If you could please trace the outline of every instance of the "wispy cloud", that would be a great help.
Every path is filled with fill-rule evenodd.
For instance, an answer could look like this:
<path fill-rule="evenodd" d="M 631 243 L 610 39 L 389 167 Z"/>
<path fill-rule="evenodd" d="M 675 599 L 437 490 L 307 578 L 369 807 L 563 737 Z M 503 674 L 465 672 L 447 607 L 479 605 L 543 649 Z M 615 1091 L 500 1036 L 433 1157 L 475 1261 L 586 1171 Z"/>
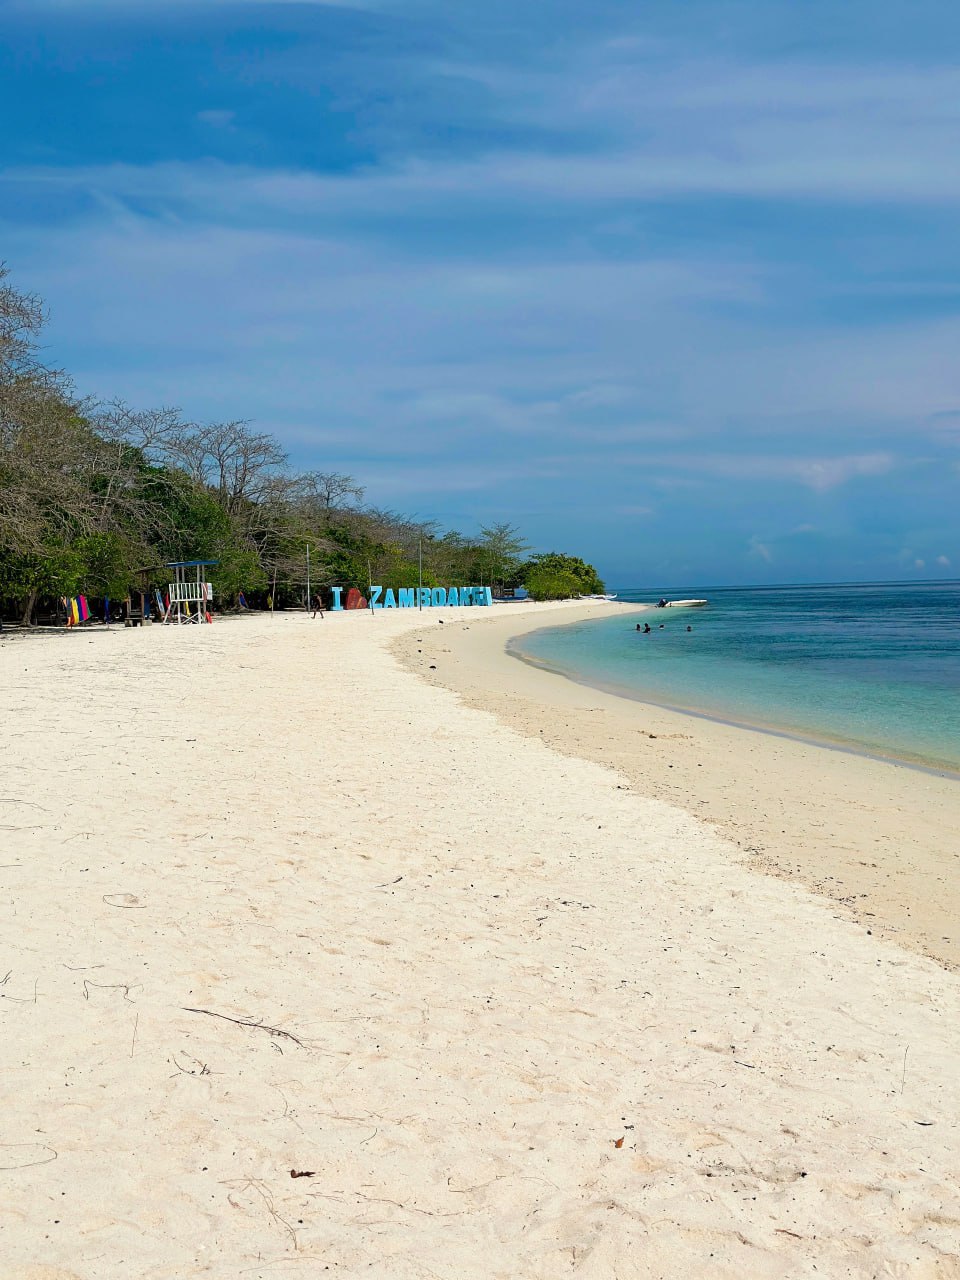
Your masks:
<path fill-rule="evenodd" d="M 888 453 L 873 453 L 859 455 L 810 459 L 792 459 L 787 465 L 787 474 L 791 474 L 817 492 L 824 492 L 846 483 L 854 478 L 884 476 L 893 469 L 895 459 Z"/>
<path fill-rule="evenodd" d="M 625 518 L 639 518 L 643 519 L 651 517 L 656 514 L 656 508 L 648 505 L 626 504 L 615 507 L 615 514 Z"/>
<path fill-rule="evenodd" d="M 530 513 L 532 537 L 574 537 L 597 558 L 626 556 L 616 523 L 642 520 L 644 563 L 737 565 L 742 573 L 780 572 L 849 547 L 849 564 L 894 563 L 898 546 L 944 571 L 953 509 L 960 397 L 960 257 L 953 228 L 960 187 L 954 152 L 960 117 L 960 73 L 932 46 L 922 63 L 848 43 L 819 57 L 809 19 L 792 7 L 802 58 L 755 35 L 745 7 L 735 38 L 711 39 L 709 5 L 678 24 L 675 6 L 602 0 L 594 6 L 488 4 L 480 20 L 430 0 L 337 5 L 256 0 L 33 0 L 15 7 L 21 35 L 38 14 L 68 71 L 36 85 L 37 136 L 19 130 L 0 176 L 0 229 L 18 281 L 48 297 L 51 357 L 75 370 L 82 391 L 179 404 L 198 417 L 249 416 L 280 434 L 297 456 L 357 472 L 378 503 L 409 502 L 457 522 L 489 517 L 491 508 Z M 65 128 L 88 89 L 80 76 L 75 98 L 55 99 L 75 66 L 96 67 L 105 107 L 78 136 Z M 142 90 L 154 74 L 174 89 L 161 112 Z M 152 22 L 178 39 L 143 39 Z"/>
<path fill-rule="evenodd" d="M 602 146 L 585 155 L 577 138 L 566 151 L 492 150 L 469 160 L 392 158 L 357 173 L 353 182 L 309 171 L 264 175 L 253 169 L 230 173 L 231 184 L 249 204 L 307 212 L 320 210 L 346 212 L 367 199 L 397 201 L 401 208 L 446 207 L 478 200 L 521 205 L 558 197 L 571 206 L 610 207 L 630 201 L 658 201 L 666 198 L 725 197 L 847 203 L 882 199 L 895 205 L 956 204 L 960 198 L 960 172 L 949 163 L 960 118 L 960 107 L 943 116 L 933 137 L 921 132 L 918 144 L 917 122 L 908 112 L 896 127 L 872 118 L 857 129 L 849 121 L 812 111 L 813 119 L 790 126 L 775 121 L 745 132 L 731 126 L 727 136 L 705 108 L 702 130 L 691 121 L 689 141 L 666 147 L 649 139 L 606 138 Z M 116 167 L 109 175 L 110 185 L 131 195 L 207 204 L 225 175 L 215 167 L 186 171 L 174 161 L 148 170 Z M 73 178 L 62 170 L 35 169 L 10 176 L 33 183 L 65 184 Z M 939 90 L 960 104 L 960 75 L 943 76 Z M 105 170 L 75 175 L 86 183 L 107 179 Z"/>
<path fill-rule="evenodd" d="M 752 537 L 749 541 L 749 548 L 750 554 L 755 556 L 766 564 L 772 564 L 774 559 L 773 553 L 770 547 L 756 537 Z"/>
<path fill-rule="evenodd" d="M 202 123 L 217 128 L 228 128 L 232 126 L 236 118 L 236 111 L 221 109 L 206 109 L 197 113 L 197 119 Z"/>
<path fill-rule="evenodd" d="M 896 460 L 888 453 L 801 457 L 776 454 L 714 454 L 698 451 L 685 454 L 646 451 L 641 454 L 620 456 L 620 464 L 656 468 L 674 469 L 689 474 L 699 473 L 725 479 L 741 481 L 765 480 L 792 481 L 824 494 L 857 478 L 886 476 L 893 468 Z"/>

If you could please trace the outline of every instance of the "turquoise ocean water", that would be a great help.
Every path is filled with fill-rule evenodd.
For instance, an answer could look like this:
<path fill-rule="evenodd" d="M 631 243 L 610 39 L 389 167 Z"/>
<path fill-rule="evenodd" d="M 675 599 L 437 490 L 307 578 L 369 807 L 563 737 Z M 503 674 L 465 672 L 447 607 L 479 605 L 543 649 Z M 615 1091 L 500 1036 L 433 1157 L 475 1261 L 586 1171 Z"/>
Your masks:
<path fill-rule="evenodd" d="M 513 642 L 511 650 L 576 679 L 625 695 L 750 726 L 777 731 L 940 770 L 960 772 L 960 581 L 938 583 L 765 588 L 633 589 L 618 591 L 620 601 L 655 602 L 660 598 L 707 598 L 707 608 L 656 610 L 639 617 L 654 628 L 649 636 L 635 631 L 635 621 L 623 616 L 539 631 Z"/>

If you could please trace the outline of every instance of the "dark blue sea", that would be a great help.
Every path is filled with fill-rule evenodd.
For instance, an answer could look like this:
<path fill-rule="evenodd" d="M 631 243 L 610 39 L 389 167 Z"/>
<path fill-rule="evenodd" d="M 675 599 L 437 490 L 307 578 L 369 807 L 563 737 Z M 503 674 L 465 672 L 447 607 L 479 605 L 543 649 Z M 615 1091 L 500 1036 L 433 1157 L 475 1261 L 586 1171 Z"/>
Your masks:
<path fill-rule="evenodd" d="M 649 636 L 635 631 L 635 621 L 622 616 L 538 631 L 513 643 L 512 650 L 578 680 L 647 701 L 932 768 L 960 772 L 960 581 L 930 583 L 736 588 L 648 588 L 619 590 L 618 600 L 655 603 L 660 598 L 707 598 L 706 608 L 657 610 L 638 617 L 654 628 Z"/>

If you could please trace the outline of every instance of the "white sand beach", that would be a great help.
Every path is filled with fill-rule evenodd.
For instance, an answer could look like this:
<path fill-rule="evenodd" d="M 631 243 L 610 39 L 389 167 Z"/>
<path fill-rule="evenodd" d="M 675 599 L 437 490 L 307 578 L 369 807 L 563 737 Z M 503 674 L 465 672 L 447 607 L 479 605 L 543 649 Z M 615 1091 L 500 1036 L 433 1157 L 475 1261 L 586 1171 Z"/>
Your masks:
<path fill-rule="evenodd" d="M 616 768 L 642 794 L 667 800 L 723 833 L 746 854 L 752 867 L 791 879 L 833 899 L 838 909 L 878 935 L 891 937 L 956 969 L 960 964 L 960 779 L 719 722 L 628 699 L 565 679 L 508 656 L 506 642 L 544 624 L 542 614 L 515 614 L 511 607 L 478 627 L 467 624 L 452 647 L 442 630 L 400 638 L 395 647 L 409 668 L 456 691 L 469 704 L 494 712 L 509 725 L 565 753 Z M 597 605 L 568 608 L 561 618 L 573 621 L 611 609 Z"/>
<path fill-rule="evenodd" d="M 0 1275 L 5 1280 L 163 1280 L 304 1277 L 936 1277 L 960 1277 L 960 976 L 909 947 L 923 944 L 884 915 L 886 938 L 848 904 L 756 869 L 736 817 L 772 831 L 771 796 L 782 835 L 797 833 L 794 862 L 816 856 L 816 786 L 843 767 L 848 807 L 823 828 L 822 864 L 851 875 L 850 830 L 893 841 L 924 811 L 928 900 L 951 878 L 952 782 L 635 705 L 601 725 L 601 695 L 502 657 L 503 629 L 573 616 L 570 606 L 522 606 L 505 618 L 479 610 L 246 618 L 205 628 L 118 630 L 0 639 L 0 1020 Z M 644 776 L 623 743 L 645 730 Z M 674 785 L 660 775 L 685 752 L 694 763 Z M 693 791 L 718 806 L 712 826 L 695 815 Z M 593 734 L 586 745 L 562 733 L 562 715 Z M 724 731 L 737 736 L 738 770 L 717 745 Z M 869 788 L 866 766 L 882 771 L 893 800 Z M 589 757 L 605 733 L 610 759 Z"/>

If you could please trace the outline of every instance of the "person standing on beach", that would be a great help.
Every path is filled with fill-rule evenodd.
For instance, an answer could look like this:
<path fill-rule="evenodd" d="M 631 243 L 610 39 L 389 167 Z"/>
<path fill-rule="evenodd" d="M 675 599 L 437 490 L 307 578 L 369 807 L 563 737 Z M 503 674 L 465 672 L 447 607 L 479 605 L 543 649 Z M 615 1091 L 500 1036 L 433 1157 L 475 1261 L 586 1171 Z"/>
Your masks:
<path fill-rule="evenodd" d="M 317 593 L 313 599 L 313 609 L 312 618 L 316 618 L 318 611 L 322 621 L 324 618 L 324 613 L 321 594 Z"/>

